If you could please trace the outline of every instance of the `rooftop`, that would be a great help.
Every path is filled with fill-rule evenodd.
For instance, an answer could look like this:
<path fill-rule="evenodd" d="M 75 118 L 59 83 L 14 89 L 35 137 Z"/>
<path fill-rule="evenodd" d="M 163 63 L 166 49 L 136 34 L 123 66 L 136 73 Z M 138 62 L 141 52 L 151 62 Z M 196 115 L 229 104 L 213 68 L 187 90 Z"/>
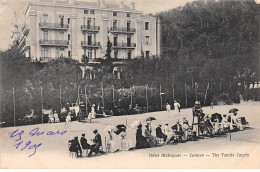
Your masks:
<path fill-rule="evenodd" d="M 52 5 L 59 6 L 70 7 L 72 6 L 78 8 L 91 8 L 95 9 L 100 8 L 104 10 L 119 11 L 125 11 L 129 12 L 142 13 L 141 11 L 137 11 L 135 8 L 135 3 L 131 3 L 130 5 L 123 4 L 125 3 L 122 1 L 118 4 L 114 4 L 106 3 L 105 0 L 83 0 L 79 1 L 75 0 L 34 0 L 30 2 L 29 2 L 26 9 L 25 14 L 27 13 L 29 6 L 29 5 L 33 4 L 44 5 Z"/>

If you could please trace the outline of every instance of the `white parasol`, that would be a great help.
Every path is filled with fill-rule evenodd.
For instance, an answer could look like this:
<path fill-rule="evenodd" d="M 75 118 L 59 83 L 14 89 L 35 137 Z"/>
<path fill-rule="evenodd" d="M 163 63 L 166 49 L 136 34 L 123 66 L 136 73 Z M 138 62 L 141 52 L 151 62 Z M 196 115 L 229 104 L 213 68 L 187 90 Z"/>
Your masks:
<path fill-rule="evenodd" d="M 133 129 L 137 128 L 141 123 L 140 121 L 135 121 L 131 123 L 130 128 Z"/>
<path fill-rule="evenodd" d="M 116 127 L 112 125 L 109 125 L 103 130 L 107 132 L 109 131 L 112 132 L 116 132 L 117 130 L 117 128 Z"/>

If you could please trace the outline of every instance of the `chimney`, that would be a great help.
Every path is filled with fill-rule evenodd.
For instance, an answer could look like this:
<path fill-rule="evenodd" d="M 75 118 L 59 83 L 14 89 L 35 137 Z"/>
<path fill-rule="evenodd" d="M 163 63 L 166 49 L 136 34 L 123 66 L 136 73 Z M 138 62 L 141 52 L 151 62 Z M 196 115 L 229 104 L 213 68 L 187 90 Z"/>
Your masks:
<path fill-rule="evenodd" d="M 134 10 L 135 10 L 135 2 L 132 2 L 131 5 L 131 9 Z"/>
<path fill-rule="evenodd" d="M 120 8 L 123 9 L 124 7 L 124 2 L 122 1 L 120 1 Z"/>

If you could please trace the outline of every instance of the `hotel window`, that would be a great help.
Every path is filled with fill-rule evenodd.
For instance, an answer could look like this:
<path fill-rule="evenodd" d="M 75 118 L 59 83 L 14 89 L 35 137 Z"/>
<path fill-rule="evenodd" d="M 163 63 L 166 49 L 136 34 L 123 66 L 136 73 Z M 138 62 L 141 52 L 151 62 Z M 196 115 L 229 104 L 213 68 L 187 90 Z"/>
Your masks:
<path fill-rule="evenodd" d="M 68 34 L 68 40 L 70 40 L 70 34 Z"/>
<path fill-rule="evenodd" d="M 89 29 L 91 25 L 91 18 L 87 18 L 87 28 Z"/>
<path fill-rule="evenodd" d="M 128 59 L 131 59 L 131 50 L 128 50 Z"/>
<path fill-rule="evenodd" d="M 89 12 L 89 10 L 84 10 L 84 14 L 88 14 Z"/>
<path fill-rule="evenodd" d="M 88 49 L 88 58 L 91 59 L 92 59 L 92 49 Z"/>
<path fill-rule="evenodd" d="M 61 27 L 62 28 L 63 28 L 64 22 L 64 16 L 60 15 L 59 18 L 60 23 L 59 23 Z"/>
<path fill-rule="evenodd" d="M 94 10 L 90 10 L 90 14 L 95 14 L 95 11 Z"/>
<path fill-rule="evenodd" d="M 71 51 L 68 51 L 68 57 L 71 57 Z"/>
<path fill-rule="evenodd" d="M 129 33 L 131 26 L 131 21 L 127 21 L 127 30 Z"/>
<path fill-rule="evenodd" d="M 70 18 L 68 18 L 68 24 L 70 24 Z"/>
<path fill-rule="evenodd" d="M 149 22 L 145 22 L 145 30 L 149 30 Z"/>
<path fill-rule="evenodd" d="M 94 49 L 94 58 L 96 58 L 96 51 L 98 50 Z"/>
<path fill-rule="evenodd" d="M 59 40 L 64 40 L 64 32 L 60 32 L 60 35 Z"/>
<path fill-rule="evenodd" d="M 130 17 L 131 15 L 131 13 L 127 13 L 127 17 Z"/>
<path fill-rule="evenodd" d="M 44 31 L 43 34 L 43 38 L 44 40 L 48 40 L 48 31 Z"/>
<path fill-rule="evenodd" d="M 113 16 L 117 16 L 117 12 L 113 12 Z"/>
<path fill-rule="evenodd" d="M 114 37 L 114 42 L 113 46 L 117 46 L 118 40 L 118 36 L 116 34 Z"/>
<path fill-rule="evenodd" d="M 117 20 L 113 20 L 113 28 L 117 28 Z"/>
<path fill-rule="evenodd" d="M 149 45 L 150 43 L 150 37 L 149 36 L 145 36 L 145 45 Z"/>
<path fill-rule="evenodd" d="M 149 57 L 150 55 L 150 51 L 146 51 L 146 57 Z"/>
<path fill-rule="evenodd" d="M 117 59 L 118 59 L 118 50 L 114 50 L 114 58 Z"/>
<path fill-rule="evenodd" d="M 47 23 L 48 19 L 48 14 L 43 14 L 43 22 L 46 23 Z"/>
<path fill-rule="evenodd" d="M 64 48 L 60 48 L 60 57 L 64 57 L 64 53 L 65 49 Z"/>
<path fill-rule="evenodd" d="M 44 59 L 46 57 L 48 57 L 48 48 L 44 48 L 43 51 L 43 55 Z"/>

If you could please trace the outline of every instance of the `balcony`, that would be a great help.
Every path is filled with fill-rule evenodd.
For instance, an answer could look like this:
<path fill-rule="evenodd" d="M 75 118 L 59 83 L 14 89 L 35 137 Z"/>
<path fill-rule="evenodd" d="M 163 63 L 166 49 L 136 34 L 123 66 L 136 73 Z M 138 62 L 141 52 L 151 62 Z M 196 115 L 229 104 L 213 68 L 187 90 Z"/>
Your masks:
<path fill-rule="evenodd" d="M 49 23 L 41 22 L 40 24 L 39 22 L 39 27 L 42 29 L 57 30 L 68 30 L 69 26 L 68 24 L 63 24 L 53 23 Z"/>
<path fill-rule="evenodd" d="M 65 40 L 40 40 L 40 45 L 43 46 L 51 46 L 64 47 L 68 47 L 69 43 L 69 41 Z"/>
<path fill-rule="evenodd" d="M 133 34 L 137 31 L 136 30 L 135 28 L 119 27 L 111 27 L 110 29 L 111 33 L 120 33 L 129 34 Z"/>
<path fill-rule="evenodd" d="M 87 32 L 99 32 L 100 28 L 99 26 L 84 25 L 83 25 L 81 25 L 81 30 Z"/>
<path fill-rule="evenodd" d="M 40 62 L 43 63 L 47 63 L 55 60 L 55 58 L 53 57 L 40 57 Z"/>
<path fill-rule="evenodd" d="M 112 48 L 117 49 L 132 49 L 136 48 L 136 43 L 115 43 L 117 44 L 113 44 L 112 47 Z"/>
<path fill-rule="evenodd" d="M 100 46 L 100 42 L 93 42 L 93 43 L 85 41 L 82 41 L 81 44 L 82 47 L 85 48 L 99 48 Z"/>

